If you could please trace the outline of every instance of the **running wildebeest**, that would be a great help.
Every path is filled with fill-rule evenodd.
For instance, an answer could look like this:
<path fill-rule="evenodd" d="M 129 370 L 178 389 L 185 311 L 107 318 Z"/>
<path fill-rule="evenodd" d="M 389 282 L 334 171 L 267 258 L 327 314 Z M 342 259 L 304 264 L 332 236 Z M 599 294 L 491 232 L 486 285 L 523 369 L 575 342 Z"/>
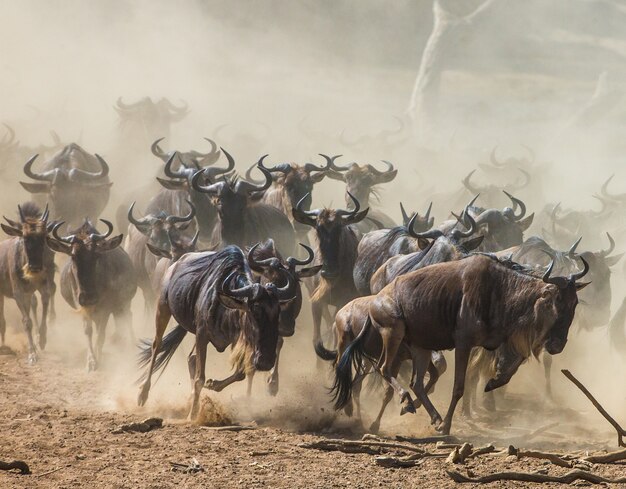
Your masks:
<path fill-rule="evenodd" d="M 135 270 L 129 257 L 120 246 L 123 238 L 122 234 L 109 239 L 113 231 L 113 225 L 108 221 L 101 219 L 108 229 L 105 234 L 100 234 L 89 220 L 85 219 L 81 227 L 68 236 L 61 236 L 57 233 L 62 222 L 56 224 L 52 230 L 52 237 L 47 237 L 47 244 L 54 251 L 65 254 L 70 257 L 61 271 L 61 293 L 67 303 L 73 308 L 82 312 L 84 330 L 88 345 L 87 365 L 88 371 L 95 370 L 102 359 L 102 351 L 105 339 L 106 329 L 110 314 L 114 316 L 117 330 L 124 329 L 133 341 L 132 327 L 131 302 L 136 292 L 137 283 Z M 92 337 L 94 323 L 96 328 L 96 346 L 94 351 Z"/>
<path fill-rule="evenodd" d="M 309 256 L 304 261 L 289 256 L 285 262 L 274 246 L 274 242 L 270 239 L 265 242 L 254 245 L 248 252 L 248 261 L 252 271 L 260 277 L 262 283 L 273 283 L 280 287 L 285 285 L 288 276 L 297 283 L 294 299 L 281 309 L 279 324 L 279 335 L 276 354 L 276 363 L 270 371 L 267 381 L 269 394 L 274 396 L 278 393 L 279 383 L 278 365 L 281 351 L 284 342 L 283 338 L 292 336 L 295 331 L 295 324 L 302 305 L 302 293 L 300 283 L 301 279 L 315 275 L 321 269 L 321 265 L 298 269 L 296 267 L 310 264 L 314 258 L 314 251 L 306 245 L 302 244 Z M 220 391 L 232 383 L 248 378 L 248 395 L 251 394 L 252 381 L 254 374 L 254 369 L 245 371 L 237 371 L 227 379 L 207 381 L 207 387 L 212 390 Z"/>
<path fill-rule="evenodd" d="M 351 300 L 359 296 L 353 277 L 353 271 L 357 256 L 357 250 L 361 234 L 354 226 L 366 217 L 369 209 L 360 210 L 360 203 L 354 196 L 350 195 L 354 205 L 353 210 L 317 209 L 308 211 L 302 210 L 302 200 L 293 210 L 293 215 L 296 220 L 315 229 L 317 245 L 316 255 L 322 264 L 321 271 L 311 298 L 311 304 L 314 326 L 313 345 L 321 341 L 321 322 L 323 314 L 328 318 L 330 305 L 340 309 Z"/>
<path fill-rule="evenodd" d="M 22 316 L 22 322 L 28 338 L 29 348 L 29 363 L 34 364 L 37 360 L 37 352 L 32 332 L 31 308 L 37 301 L 33 301 L 36 290 L 40 294 L 42 303 L 42 315 L 38 330 L 39 347 L 42 351 L 46 347 L 48 309 L 56 289 L 54 282 L 55 265 L 53 253 L 46 245 L 46 237 L 52 224 L 48 222 L 49 212 L 47 207 L 43 212 L 32 201 L 18 207 L 19 222 L 4 217 L 8 224 L 0 224 L 5 233 L 13 238 L 0 242 L 0 338 L 4 349 L 6 325 L 4 314 L 4 298 L 14 298 Z"/>
<path fill-rule="evenodd" d="M 488 255 L 475 255 L 462 260 L 433 265 L 399 277 L 381 291 L 371 303 L 365 326 L 357 338 L 342 353 L 336 368 L 334 389 L 337 409 L 345 407 L 352 397 L 352 364 L 358 365 L 357 373 L 363 371 L 364 339 L 372 328 L 382 337 L 382 354 L 376 364 L 378 370 L 399 396 L 405 412 L 414 412 L 414 406 L 410 395 L 390 373 L 401 344 L 409 349 L 413 358 L 414 385 L 419 399 L 429 414 L 432 422 L 442 433 L 449 434 L 455 408 L 463 394 L 467 364 L 472 348 L 479 346 L 492 350 L 507 342 L 514 346 L 517 358 L 522 360 L 533 354 L 537 355 L 544 347 L 549 354 L 558 354 L 564 349 L 578 300 L 577 294 L 586 284 L 576 282 L 590 270 L 588 264 L 581 258 L 584 269 L 567 277 L 551 277 L 553 263 L 541 279 L 517 270 Z M 448 411 L 443 420 L 430 401 L 423 385 L 424 376 L 431 359 L 431 350 L 455 349 L 455 376 L 452 397 Z M 521 361 L 489 382 L 485 391 L 493 390 L 509 381 Z"/>
<path fill-rule="evenodd" d="M 45 163 L 41 172 L 35 172 L 32 167 L 38 155 L 34 156 L 28 160 L 24 167 L 25 175 L 38 182 L 19 182 L 27 191 L 34 194 L 46 194 L 50 202 L 50 209 L 53 219 L 62 219 L 70 226 L 77 226 L 84 215 L 94 218 L 98 218 L 108 203 L 111 184 L 108 177 L 109 167 L 103 158 L 98 155 L 92 155 L 73 142 L 64 148 Z"/>
<path fill-rule="evenodd" d="M 285 287 L 279 287 L 274 284 L 260 284 L 255 280 L 243 250 L 235 246 L 228 246 L 220 251 L 187 254 L 169 268 L 164 278 L 157 309 L 155 324 L 156 331 L 154 341 L 144 346 L 141 356 L 141 365 L 149 365 L 138 398 L 138 405 L 144 405 L 148 397 L 153 372 L 165 366 L 188 332 L 195 334 L 195 348 L 189 359 L 189 367 L 192 380 L 192 403 L 189 417 L 192 421 L 198 414 L 200 393 L 205 384 L 205 366 L 208 343 L 212 343 L 219 352 L 223 352 L 229 345 L 234 347 L 234 362 L 236 369 L 270 370 L 276 362 L 276 349 L 279 333 L 279 318 L 281 309 L 295 298 L 296 281 L 287 276 Z M 164 333 L 171 316 L 179 324 L 163 338 Z"/>

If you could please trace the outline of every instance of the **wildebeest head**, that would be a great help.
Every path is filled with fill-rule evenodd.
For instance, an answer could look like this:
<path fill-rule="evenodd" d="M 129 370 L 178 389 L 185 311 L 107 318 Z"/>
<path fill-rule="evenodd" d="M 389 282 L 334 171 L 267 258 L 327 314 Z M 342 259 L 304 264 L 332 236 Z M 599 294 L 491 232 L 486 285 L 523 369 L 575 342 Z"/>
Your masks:
<path fill-rule="evenodd" d="M 318 183 L 326 176 L 326 172 L 330 169 L 333 159 L 325 155 L 320 154 L 326 161 L 326 166 L 319 166 L 309 163 L 302 165 L 291 163 L 280 164 L 270 168 L 263 167 L 271 173 L 276 186 L 281 187 L 288 197 L 290 207 L 295 207 L 299 201 L 306 196 L 303 206 L 304 210 L 309 210 L 312 202 L 311 194 L 313 190 L 314 184 Z M 245 179 L 257 185 L 262 185 L 265 181 L 255 181 L 252 177 L 251 170 L 258 165 L 256 164 L 248 168 Z"/>
<path fill-rule="evenodd" d="M 471 171 L 462 181 L 464 187 L 473 194 L 481 194 L 486 205 L 491 206 L 496 206 L 499 201 L 500 203 L 501 195 L 500 191 L 503 190 L 509 195 L 508 193 L 514 193 L 528 186 L 531 180 L 530 174 L 522 168 L 518 168 L 525 180 L 503 185 L 479 185 L 470 181 L 476 170 Z"/>
<path fill-rule="evenodd" d="M 21 238 L 26 258 L 27 273 L 37 273 L 43 271 L 44 261 L 45 240 L 49 230 L 48 225 L 49 210 L 47 205 L 43 213 L 33 202 L 29 202 L 22 206 L 18 206 L 19 222 L 4 217 L 8 224 L 0 224 L 5 233 L 12 236 Z"/>
<path fill-rule="evenodd" d="M 57 223 L 52 230 L 52 237 L 47 237 L 47 244 L 54 251 L 70 255 L 72 262 L 72 270 L 78 294 L 78 302 L 81 307 L 88 307 L 97 304 L 99 300 L 97 286 L 96 266 L 101 255 L 116 248 L 122 243 L 123 234 L 109 239 L 113 231 L 113 225 L 108 221 L 101 219 L 108 229 L 105 234 L 100 234 L 89 220 L 85 219 L 83 225 L 68 236 L 59 236 L 58 231 L 63 222 Z"/>
<path fill-rule="evenodd" d="M 321 276 L 328 280 L 336 279 L 346 264 L 352 265 L 356 256 L 350 256 L 356 253 L 356 245 L 353 250 L 345 243 L 348 238 L 346 227 L 364 220 L 370 208 L 361 211 L 359 202 L 351 193 L 349 195 L 353 202 L 353 210 L 330 209 L 326 208 L 307 211 L 302 208 L 303 200 L 292 210 L 293 216 L 296 221 L 315 228 L 322 260 Z"/>
<path fill-rule="evenodd" d="M 256 185 L 247 181 L 234 178 L 229 179 L 224 177 L 223 181 L 206 185 L 201 183 L 202 179 L 209 180 L 211 183 L 214 179 L 210 173 L 213 168 L 209 168 L 195 172 L 191 179 L 192 188 L 200 193 L 208 194 L 213 197 L 223 226 L 240 226 L 243 221 L 243 215 L 246 208 L 249 204 L 251 195 L 267 190 L 272 185 L 272 175 L 263 165 L 263 160 L 269 155 L 264 155 L 257 164 L 257 168 L 265 175 L 265 182 L 261 185 Z M 233 159 L 222 149 L 229 159 Z"/>
<path fill-rule="evenodd" d="M 166 153 L 159 145 L 165 138 L 163 137 L 154 141 L 151 146 L 151 153 L 166 163 L 176 152 L 177 158 L 173 161 L 174 165 L 180 166 L 197 170 L 214 164 L 219 159 L 220 153 L 215 142 L 208 138 L 204 138 L 211 146 L 209 153 L 203 153 L 193 150 L 185 152 L 180 152 L 170 151 Z M 171 169 L 175 173 L 176 167 Z"/>
<path fill-rule="evenodd" d="M 169 250 L 171 241 L 178 241 L 180 238 L 180 231 L 186 229 L 194 218 L 196 211 L 195 206 L 187 199 L 190 210 L 187 216 L 171 216 L 162 211 L 138 219 L 134 217 L 133 212 L 135 201 L 130 207 L 128 213 L 128 220 L 144 235 L 148 237 L 151 244 L 159 248 Z"/>
<path fill-rule="evenodd" d="M 561 353 L 567 342 L 568 333 L 578 304 L 578 292 L 589 284 L 576 282 L 588 273 L 589 265 L 584 258 L 580 257 L 584 267 L 582 271 L 574 273 L 566 277 L 559 276 L 550 277 L 554 266 L 553 260 L 541 279 L 547 284 L 555 287 L 545 287 L 540 300 L 535 306 L 538 318 L 548 318 L 552 320 L 546 322 L 551 325 L 545 339 L 545 348 L 548 353 L 555 354 Z"/>
<path fill-rule="evenodd" d="M 374 187 L 377 185 L 390 182 L 396 177 L 397 172 L 392 163 L 382 160 L 387 169 L 383 171 L 379 171 L 370 164 L 359 166 L 356 162 L 346 166 L 338 166 L 334 160 L 342 155 L 339 155 L 332 158 L 329 171 L 325 174 L 330 178 L 342 181 L 346 183 L 346 193 L 345 198 L 349 209 L 353 204 L 352 195 L 365 206 L 369 205 L 370 194 L 375 191 Z"/>
<path fill-rule="evenodd" d="M 521 200 L 514 197 L 509 193 L 505 191 L 504 192 L 511 200 L 514 207 L 507 207 L 502 210 L 494 209 L 487 209 L 476 217 L 476 222 L 479 227 L 485 227 L 487 231 L 484 246 L 485 251 L 497 251 L 521 244 L 523 241 L 523 234 L 532 223 L 534 217 L 534 213 L 526 217 L 526 206 Z M 519 208 L 519 213 L 514 212 L 516 207 Z"/>
<path fill-rule="evenodd" d="M 455 227 L 446 231 L 439 229 L 434 229 L 422 232 L 416 232 L 411 221 L 407 227 L 410 235 L 418 240 L 418 245 L 421 250 L 426 250 L 433 245 L 440 249 L 434 251 L 429 258 L 434 263 L 459 259 L 479 247 L 483 243 L 484 236 L 480 236 L 472 237 L 478 229 L 478 225 L 469 211 L 470 207 L 469 204 L 458 218 L 458 224 L 461 224 L 467 229 L 463 230 Z M 413 216 L 412 221 L 416 218 Z"/>
<path fill-rule="evenodd" d="M 520 157 L 511 156 L 503 160 L 499 160 L 496 154 L 497 150 L 497 146 L 494 147 L 490 155 L 490 164 L 478 164 L 482 169 L 487 171 L 513 169 L 523 169 L 527 171 L 531 171 L 536 159 L 534 152 L 530 147 L 523 145 L 529 156 L 518 156 Z"/>
<path fill-rule="evenodd" d="M 164 174 L 169 179 L 156 178 L 162 186 L 169 190 L 184 190 L 189 191 L 193 201 L 194 193 L 194 188 L 191 184 L 192 179 L 197 172 L 201 171 L 202 182 L 211 182 L 220 176 L 225 175 L 233 171 L 235 167 L 235 162 L 231 155 L 220 146 L 220 151 L 226 156 L 228 164 L 226 168 L 220 168 L 213 166 L 204 168 L 198 166 L 193 162 L 189 164 L 179 158 L 178 152 L 173 152 L 167 159 L 164 169 Z M 178 160 L 178 167 L 175 169 L 175 159 Z"/>
<path fill-rule="evenodd" d="M 280 287 L 272 283 L 261 284 L 257 283 L 250 283 L 235 270 L 218 287 L 218 297 L 224 306 L 245 311 L 249 320 L 246 324 L 250 326 L 250 330 L 244 330 L 243 334 L 248 336 L 247 340 L 248 344 L 253 345 L 255 350 L 252 359 L 254 369 L 264 371 L 269 370 L 274 366 L 276 359 L 276 345 L 279 333 L 279 321 L 281 310 L 286 305 L 293 300 L 295 295 L 296 281 L 286 274 L 286 286 Z"/>
<path fill-rule="evenodd" d="M 199 230 L 197 230 L 194 236 L 190 238 L 177 232 L 177 230 L 170 229 L 167 231 L 169 244 L 166 248 L 160 248 L 149 243 L 145 243 L 147 247 L 152 254 L 158 257 L 162 257 L 171 260 L 172 263 L 177 261 L 185 254 L 197 251 L 197 243 L 199 236 Z"/>
<path fill-rule="evenodd" d="M 427 231 L 433 227 L 435 218 L 430 216 L 432 208 L 432 201 L 424 215 L 420 215 L 417 213 L 413 213 L 412 212 L 410 216 L 406 211 L 402 203 L 400 205 L 402 216 L 402 222 L 404 227 L 409 228 L 416 232 L 423 232 Z"/>
<path fill-rule="evenodd" d="M 284 263 L 271 238 L 263 243 L 258 243 L 251 248 L 248 253 L 248 261 L 252 270 L 263 277 L 265 282 L 274 283 L 279 286 L 284 286 L 286 282 L 286 277 L 289 276 L 297 282 L 296 293 L 293 300 L 284 306 L 281 312 L 280 319 L 279 334 L 284 337 L 293 336 L 295 329 L 295 323 L 302 306 L 302 292 L 299 283 L 302 278 L 314 276 L 321 269 L 322 265 L 298 269 L 298 267 L 310 264 L 314 258 L 314 251 L 306 245 L 299 243 L 308 252 L 308 257 L 302 261 L 294 257 L 288 257 Z"/>

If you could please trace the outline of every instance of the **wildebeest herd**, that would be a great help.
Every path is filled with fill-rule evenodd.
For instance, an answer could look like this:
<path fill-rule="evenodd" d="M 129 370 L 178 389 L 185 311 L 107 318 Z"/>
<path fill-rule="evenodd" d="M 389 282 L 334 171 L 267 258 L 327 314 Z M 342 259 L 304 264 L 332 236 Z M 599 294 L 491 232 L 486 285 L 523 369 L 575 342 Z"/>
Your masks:
<path fill-rule="evenodd" d="M 603 205 L 600 211 L 573 211 L 553 203 L 541 212 L 540 236 L 526 236 L 535 216 L 516 193 L 532 183 L 534 156 L 499 161 L 494 151 L 489 163 L 477 162 L 486 174 L 504 171 L 523 177 L 508 185 L 478 185 L 473 172 L 459 182 L 465 187 L 447 197 L 433 196 L 433 200 L 447 202 L 448 209 L 429 206 L 424 214 L 407 212 L 401 203 L 401 224 L 378 209 L 370 209 L 378 185 L 392 186 L 400 173 L 392 162 L 359 164 L 339 155 L 320 154 L 316 162 L 269 164 L 267 154 L 251 167 L 236 168 L 236 148 L 223 149 L 210 139 L 208 153 L 163 151 L 161 138 L 145 148 L 161 161 L 158 192 L 141 182 L 136 193 L 152 192 L 143 213 L 134 201 L 116 202 L 114 216 L 101 216 L 109 203 L 112 183 L 106 159 L 73 143 L 60 148 L 44 162 L 31 154 L 23 164 L 23 188 L 33 195 L 33 201 L 18 204 L 15 218 L 6 217 L 1 229 L 11 237 L 0 244 L 0 335 L 5 352 L 4 297 L 16 300 L 28 340 L 28 361 L 34 364 L 46 346 L 48 319 L 53 318 L 57 283 L 66 304 L 81 312 L 87 344 L 87 368 L 92 371 L 101 365 L 108 319 L 113 315 L 118 331 L 135 343 L 130 306 L 138 288 L 142 290 L 146 310 L 156 325 L 153 342 L 141 341 L 140 365 L 144 368 L 138 399 L 139 406 L 147 402 L 154 372 L 164 368 L 189 332 L 196 338 L 187 360 L 193 390 L 189 418 L 197 417 L 202 389 L 220 391 L 232 383 L 248 379 L 248 393 L 255 371 L 269 371 L 268 391 L 275 396 L 279 389 L 278 362 L 285 339 L 295 334 L 303 304 L 311 303 L 313 344 L 321 373 L 332 361 L 335 408 L 360 417 L 360 388 L 367 375 L 380 376 L 385 384 L 381 408 L 371 428 L 377 431 L 385 408 L 396 394 L 404 414 L 423 406 L 437 430 L 449 434 L 457 403 L 465 393 L 463 410 L 470 414 L 480 380 L 486 379 L 486 393 L 505 385 L 529 357 L 542 355 L 549 392 L 551 356 L 563 352 L 573 323 L 586 330 L 605 326 L 610 322 L 611 269 L 622 255 L 613 255 L 616 240 L 605 231 L 619 231 L 616 220 L 626 201 L 626 195 L 611 194 L 607 181 L 596 197 Z M 450 406 L 442 418 L 428 396 L 446 370 L 445 350 L 454 350 L 454 382 Z M 326 178 L 345 182 L 345 208 L 313 208 L 313 192 Z M 207 379 L 205 369 L 209 343 L 219 352 L 232 349 L 233 375 L 223 380 Z M 607 249 L 581 251 L 581 238 L 594 243 L 606 235 Z M 7 152 L 14 144 L 11 136 L 0 143 Z M 449 212 L 449 217 L 437 223 L 434 212 Z M 128 112 L 133 107 L 119 102 L 119 111 Z M 165 107 L 179 116 L 182 109 Z"/>

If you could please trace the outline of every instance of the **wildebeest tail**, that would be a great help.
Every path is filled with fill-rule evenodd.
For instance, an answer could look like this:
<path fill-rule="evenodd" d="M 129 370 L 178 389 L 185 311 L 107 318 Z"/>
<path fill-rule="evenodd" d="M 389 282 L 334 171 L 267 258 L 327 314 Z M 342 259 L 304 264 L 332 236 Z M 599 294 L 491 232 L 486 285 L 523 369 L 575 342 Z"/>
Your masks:
<path fill-rule="evenodd" d="M 321 338 L 317 340 L 314 346 L 315 351 L 318 357 L 326 361 L 336 361 L 337 357 L 337 350 L 330 350 L 326 349 Z"/>
<path fill-rule="evenodd" d="M 155 362 L 153 373 L 165 368 L 171 359 L 174 353 L 188 332 L 178 324 L 174 329 L 164 336 L 158 353 Z M 138 364 L 140 368 L 146 368 L 150 363 L 152 352 L 152 341 L 145 339 L 141 339 L 139 345 L 140 351 Z M 147 371 L 141 377 L 140 382 L 146 378 Z"/>
<path fill-rule="evenodd" d="M 372 324 L 369 314 L 364 326 L 358 336 L 348 346 L 341 356 L 335 367 L 335 379 L 331 391 L 335 405 L 335 409 L 339 410 L 345 407 L 352 399 L 352 388 L 354 381 L 352 371 L 353 365 L 357 377 L 364 373 L 364 359 L 365 355 L 364 348 L 366 336 Z"/>

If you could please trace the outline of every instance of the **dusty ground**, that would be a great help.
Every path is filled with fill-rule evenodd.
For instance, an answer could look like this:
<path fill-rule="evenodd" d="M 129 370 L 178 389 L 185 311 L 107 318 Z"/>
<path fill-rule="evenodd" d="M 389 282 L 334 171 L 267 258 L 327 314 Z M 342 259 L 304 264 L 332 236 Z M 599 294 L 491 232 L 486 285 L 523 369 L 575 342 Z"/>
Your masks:
<path fill-rule="evenodd" d="M 220 395 L 205 403 L 206 421 L 218 421 L 234 416 L 233 422 L 250 422 L 250 416 L 257 418 L 257 429 L 238 432 L 223 432 L 185 423 L 185 401 L 157 399 L 147 411 L 133 407 L 131 387 L 125 386 L 136 372 L 121 373 L 110 364 L 100 372 L 87 374 L 79 364 L 78 357 L 49 352 L 33 367 L 25 365 L 25 355 L 0 356 L 0 460 L 20 459 L 27 461 L 33 473 L 25 476 L 0 471 L 0 488 L 43 487 L 61 488 L 84 487 L 132 488 L 191 487 L 449 487 L 453 485 L 444 471 L 451 466 L 442 459 L 427 459 L 415 468 L 393 469 L 378 467 L 372 455 L 325 452 L 302 448 L 297 445 L 327 437 L 359 438 L 363 432 L 348 429 L 351 425 L 344 419 L 337 419 L 315 401 L 316 391 L 306 407 L 287 398 L 269 401 L 260 384 L 250 404 L 244 396 Z M 462 439 L 471 439 L 477 447 L 490 441 L 502 448 L 535 427 L 558 423 L 543 434 L 524 442 L 526 446 L 561 452 L 590 449 L 614 448 L 614 436 L 606 429 L 590 429 L 586 415 L 537 403 L 526 405 L 512 394 L 506 404 L 510 411 L 488 428 L 483 417 L 469 422 L 459 417 L 454 433 Z M 550 474 L 561 474 L 568 470 L 535 460 L 512 461 L 501 457 L 481 457 L 457 468 L 465 474 L 468 469 L 480 475 L 500 470 L 532 471 L 546 468 Z M 422 413 L 407 421 L 397 416 L 397 406 L 392 404 L 383 428 L 390 437 L 395 433 L 426 435 L 430 432 Z M 141 420 L 151 413 L 165 417 L 164 427 L 147 433 L 111 433 L 122 424 Z M 204 473 L 188 474 L 172 471 L 170 462 L 188 463 L 193 456 L 205 469 Z M 625 465 L 596 466 L 593 472 L 613 477 L 626 476 Z M 517 428 L 518 412 L 541 409 L 533 423 Z M 424 446 L 430 452 L 448 453 L 432 444 Z M 123 394 L 119 396 L 110 388 L 115 384 Z M 256 402 L 268 404 L 261 409 L 253 406 Z M 525 484 L 509 483 L 509 487 L 521 487 Z"/>

